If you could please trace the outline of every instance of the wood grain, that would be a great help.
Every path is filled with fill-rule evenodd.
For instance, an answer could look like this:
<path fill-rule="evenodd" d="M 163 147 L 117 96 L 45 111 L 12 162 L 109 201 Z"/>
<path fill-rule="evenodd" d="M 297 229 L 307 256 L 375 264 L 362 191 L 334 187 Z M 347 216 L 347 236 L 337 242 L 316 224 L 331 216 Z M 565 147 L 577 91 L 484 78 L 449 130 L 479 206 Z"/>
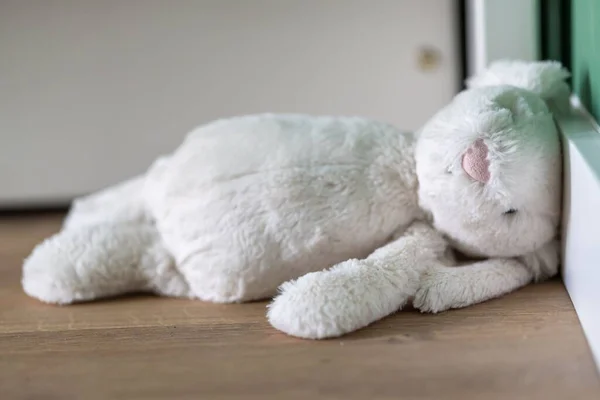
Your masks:
<path fill-rule="evenodd" d="M 23 295 L 19 283 L 21 262 L 37 241 L 59 229 L 61 215 L 0 218 L 0 399 L 252 399 L 584 399 L 600 399 L 600 382 L 574 310 L 560 281 L 531 286 L 503 298 L 465 309 L 434 315 L 423 315 L 413 311 L 403 311 L 345 338 L 317 342 L 291 338 L 271 328 L 265 320 L 265 303 L 237 305 L 217 305 L 191 301 L 135 296 L 67 307 L 45 305 Z"/>

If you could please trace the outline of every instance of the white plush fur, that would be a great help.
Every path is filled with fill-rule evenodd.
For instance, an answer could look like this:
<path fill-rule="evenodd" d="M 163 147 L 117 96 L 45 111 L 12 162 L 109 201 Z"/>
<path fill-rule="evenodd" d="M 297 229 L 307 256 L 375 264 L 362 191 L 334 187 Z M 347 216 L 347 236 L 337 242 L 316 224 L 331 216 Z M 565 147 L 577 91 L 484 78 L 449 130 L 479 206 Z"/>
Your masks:
<path fill-rule="evenodd" d="M 39 245 L 24 263 L 23 284 L 26 293 L 45 302 L 64 304 L 138 291 L 217 302 L 242 302 L 276 296 L 267 309 L 270 324 L 288 334 L 306 338 L 335 337 L 365 327 L 411 303 L 422 311 L 437 312 L 485 301 L 556 274 L 558 265 L 557 235 L 560 213 L 561 173 L 560 145 L 551 110 L 565 112 L 565 71 L 556 63 L 500 62 L 469 82 L 470 86 L 430 120 L 416 135 L 405 133 L 387 124 L 362 118 L 264 114 L 219 120 L 194 130 L 174 153 L 158 160 L 145 175 L 75 202 L 61 232 Z M 486 144 L 489 181 L 476 181 L 462 168 L 462 156 L 475 141 Z M 459 264 L 455 251 L 479 260 Z"/>
<path fill-rule="evenodd" d="M 145 191 L 148 210 L 153 216 L 166 246 L 199 299 L 217 302 L 237 302 L 271 297 L 281 283 L 351 258 L 361 258 L 388 241 L 395 230 L 410 223 L 419 212 L 416 193 L 417 181 L 414 171 L 412 137 L 384 124 L 357 118 L 310 117 L 293 115 L 257 115 L 217 121 L 192 132 L 170 159 L 158 163 L 148 173 Z"/>

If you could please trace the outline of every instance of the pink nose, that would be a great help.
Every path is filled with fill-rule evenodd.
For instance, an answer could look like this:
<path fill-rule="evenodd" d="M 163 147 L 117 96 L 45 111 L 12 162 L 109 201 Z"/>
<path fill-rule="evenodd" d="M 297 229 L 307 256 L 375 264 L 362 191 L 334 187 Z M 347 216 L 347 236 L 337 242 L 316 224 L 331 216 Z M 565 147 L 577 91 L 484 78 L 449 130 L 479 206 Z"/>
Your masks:
<path fill-rule="evenodd" d="M 488 148 L 482 139 L 478 139 L 469 147 L 463 156 L 462 162 L 462 166 L 465 172 L 473 179 L 479 182 L 485 183 L 489 181 L 490 177 L 489 166 L 489 161 L 487 160 Z"/>

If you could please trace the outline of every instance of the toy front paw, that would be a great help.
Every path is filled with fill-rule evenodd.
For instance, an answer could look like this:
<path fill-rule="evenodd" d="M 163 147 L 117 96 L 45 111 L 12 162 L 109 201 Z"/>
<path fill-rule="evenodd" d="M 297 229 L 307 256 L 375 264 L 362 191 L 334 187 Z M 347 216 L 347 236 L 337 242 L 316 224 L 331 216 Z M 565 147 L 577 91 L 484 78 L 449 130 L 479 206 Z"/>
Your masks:
<path fill-rule="evenodd" d="M 346 332 L 338 325 L 330 313 L 332 306 L 327 304 L 328 300 L 326 290 L 319 282 L 320 272 L 306 275 L 294 281 L 284 283 L 280 288 L 281 292 L 268 307 L 268 319 L 272 326 L 279 330 L 292 336 L 309 339 L 319 339 L 338 336 Z"/>
<path fill-rule="evenodd" d="M 310 273 L 301 277 L 297 280 L 284 283 L 280 289 L 280 293 L 268 307 L 268 319 L 272 326 L 292 336 L 309 339 L 320 339 L 340 336 L 360 328 L 371 322 L 369 318 L 372 313 L 365 313 L 364 308 L 366 299 L 361 299 L 362 294 L 354 289 L 361 287 L 360 282 L 350 278 L 354 269 L 364 267 L 359 260 L 349 260 L 329 270 Z"/>
<path fill-rule="evenodd" d="M 436 313 L 450 309 L 464 306 L 467 304 L 460 304 L 456 295 L 458 291 L 462 292 L 466 288 L 454 285 L 451 278 L 451 274 L 446 273 L 442 270 L 427 271 L 422 278 L 420 286 L 415 295 L 413 302 L 413 306 L 423 312 L 427 312 Z"/>
<path fill-rule="evenodd" d="M 415 222 L 408 228 L 404 234 L 405 237 L 415 239 L 414 243 L 419 249 L 421 254 L 430 254 L 436 257 L 441 257 L 445 255 L 450 247 L 443 234 L 438 231 L 430 225 L 424 222 L 418 221 Z"/>

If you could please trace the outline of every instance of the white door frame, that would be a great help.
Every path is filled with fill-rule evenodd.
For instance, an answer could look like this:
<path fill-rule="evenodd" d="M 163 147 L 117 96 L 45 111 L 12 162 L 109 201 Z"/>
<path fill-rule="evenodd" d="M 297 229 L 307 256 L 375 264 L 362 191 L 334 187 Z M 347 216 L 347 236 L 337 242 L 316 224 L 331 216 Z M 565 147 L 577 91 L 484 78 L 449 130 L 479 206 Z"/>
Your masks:
<path fill-rule="evenodd" d="M 467 77 L 482 71 L 492 61 L 502 58 L 517 59 L 527 61 L 537 60 L 540 56 L 539 18 L 540 12 L 539 0 L 466 0 L 466 21 Z"/>

